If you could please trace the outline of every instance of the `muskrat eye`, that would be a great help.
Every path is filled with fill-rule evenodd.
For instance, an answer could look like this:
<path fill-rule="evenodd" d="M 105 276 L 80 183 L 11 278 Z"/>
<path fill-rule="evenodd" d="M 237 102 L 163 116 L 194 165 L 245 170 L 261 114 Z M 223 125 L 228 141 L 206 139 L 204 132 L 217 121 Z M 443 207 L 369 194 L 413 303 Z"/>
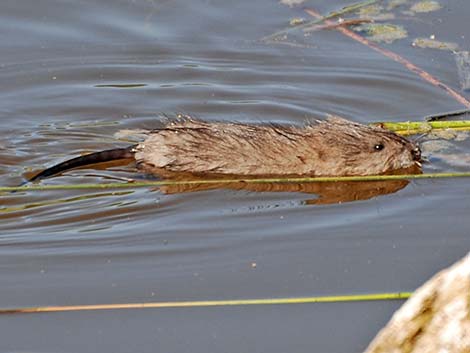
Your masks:
<path fill-rule="evenodd" d="M 380 144 L 376 144 L 374 147 L 374 150 L 377 151 L 381 151 L 384 147 L 385 146 L 381 143 L 378 143 Z"/>

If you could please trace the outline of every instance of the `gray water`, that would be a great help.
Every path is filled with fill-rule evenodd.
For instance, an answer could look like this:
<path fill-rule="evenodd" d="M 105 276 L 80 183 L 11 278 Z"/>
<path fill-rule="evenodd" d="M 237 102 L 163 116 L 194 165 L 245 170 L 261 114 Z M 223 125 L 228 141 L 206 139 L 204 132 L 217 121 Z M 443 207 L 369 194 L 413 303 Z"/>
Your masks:
<path fill-rule="evenodd" d="M 0 4 L 0 186 L 18 185 L 27 174 L 81 153 L 128 145 L 114 136 L 119 130 L 151 128 L 162 123 L 162 115 L 188 114 L 208 120 L 301 124 L 308 118 L 337 114 L 358 122 L 420 120 L 425 115 L 463 108 L 441 89 L 432 86 L 398 64 L 330 29 L 305 36 L 294 31 L 289 37 L 290 44 L 264 43 L 259 39 L 287 26 L 291 17 L 308 17 L 302 6 L 327 14 L 352 2 L 311 0 L 292 9 L 275 1 L 239 2 L 124 0 L 109 2 L 100 0 L 62 1 L 3 0 Z M 247 190 L 219 189 L 170 194 L 151 188 L 140 189 L 24 192 L 0 195 L 0 308 L 162 301 L 294 297 L 412 291 L 438 270 L 456 261 L 470 249 L 468 185 L 467 179 L 416 180 L 392 192 L 353 202 L 314 204 L 315 195 L 298 192 L 255 192 Z M 0 315 L 0 352 L 360 352 L 387 321 L 401 301 L 376 302 L 130 310 Z M 412 38 L 436 34 L 440 40 L 454 41 L 468 51 L 467 19 L 470 14 L 470 2 L 447 0 L 440 11 L 393 21 L 406 26 L 411 37 L 385 46 L 405 57 L 459 91 L 457 69 L 451 52 L 412 48 Z M 76 170 L 43 182 L 47 184 L 101 183 L 125 179 L 147 180 L 131 166 Z M 470 141 L 449 141 L 450 148 L 430 156 L 424 172 L 462 171 L 470 169 L 463 158 L 453 164 L 445 156 L 465 155 L 470 149 Z"/>

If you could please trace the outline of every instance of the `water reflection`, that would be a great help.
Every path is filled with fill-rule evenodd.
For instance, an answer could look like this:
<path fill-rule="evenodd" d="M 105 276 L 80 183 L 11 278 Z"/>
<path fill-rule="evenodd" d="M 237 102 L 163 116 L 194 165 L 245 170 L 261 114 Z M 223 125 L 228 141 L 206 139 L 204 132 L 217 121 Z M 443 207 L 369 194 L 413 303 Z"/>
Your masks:
<path fill-rule="evenodd" d="M 160 191 L 166 194 L 184 193 L 220 189 L 243 190 L 255 192 L 290 192 L 312 194 L 316 194 L 315 198 L 305 200 L 303 204 L 316 205 L 342 203 L 370 199 L 374 197 L 395 193 L 410 184 L 408 180 L 359 181 L 314 182 L 261 182 L 263 183 L 242 181 L 236 182 L 226 182 L 222 179 L 221 183 L 214 183 L 208 184 L 204 183 L 198 184 L 193 183 L 189 184 L 166 185 L 159 187 Z M 395 174 L 417 174 L 421 173 L 421 169 L 416 167 L 406 169 L 397 171 Z M 246 179 L 246 177 L 241 177 L 233 176 L 229 179 Z M 191 178 L 186 175 L 186 180 L 195 180 L 194 176 Z"/>

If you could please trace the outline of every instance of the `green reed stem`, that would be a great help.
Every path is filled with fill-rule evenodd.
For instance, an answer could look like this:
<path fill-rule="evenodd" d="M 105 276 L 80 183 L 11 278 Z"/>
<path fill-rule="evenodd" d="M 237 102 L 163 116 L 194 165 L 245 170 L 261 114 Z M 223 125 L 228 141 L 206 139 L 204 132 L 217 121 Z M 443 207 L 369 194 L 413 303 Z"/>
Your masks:
<path fill-rule="evenodd" d="M 279 305 L 300 304 L 323 303 L 357 302 L 366 301 L 401 300 L 409 298 L 413 293 L 408 292 L 394 292 L 390 293 L 382 293 L 330 296 L 308 297 L 280 298 L 239 299 L 229 300 L 180 301 L 166 302 L 117 303 L 103 304 L 79 305 L 55 306 L 0 308 L 0 314 L 17 314 L 40 313 L 83 311 L 135 309 L 181 308 L 210 307 L 220 307 L 262 305 Z"/>
<path fill-rule="evenodd" d="M 13 187 L 0 186 L 0 192 L 40 191 L 51 190 L 72 190 L 95 189 L 117 189 L 130 188 L 153 187 L 183 185 L 195 185 L 244 183 L 248 184 L 275 183 L 299 183 L 322 182 L 348 182 L 396 180 L 428 179 L 447 178 L 455 178 L 470 177 L 470 172 L 461 172 L 459 173 L 439 173 L 417 174 L 395 175 L 379 175 L 357 176 L 329 177 L 308 177 L 282 178 L 236 179 L 217 179 L 195 180 L 164 180 L 145 182 L 115 183 L 59 185 L 29 185 Z"/>
<path fill-rule="evenodd" d="M 434 130 L 442 130 L 446 129 L 459 130 L 470 130 L 470 120 L 456 120 L 454 121 L 438 121 L 416 122 L 390 122 L 374 123 L 370 125 L 380 126 L 400 134 L 408 135 L 413 134 L 428 133 Z"/>

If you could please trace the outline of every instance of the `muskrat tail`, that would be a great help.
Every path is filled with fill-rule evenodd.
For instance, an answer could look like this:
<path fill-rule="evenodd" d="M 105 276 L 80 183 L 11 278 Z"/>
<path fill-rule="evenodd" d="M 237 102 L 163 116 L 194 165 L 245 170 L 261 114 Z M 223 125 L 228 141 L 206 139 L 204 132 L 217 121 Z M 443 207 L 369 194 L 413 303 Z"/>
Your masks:
<path fill-rule="evenodd" d="M 107 162 L 122 159 L 134 158 L 135 151 L 134 150 L 137 145 L 133 145 L 126 148 L 119 148 L 101 151 L 81 156 L 68 160 L 46 169 L 29 179 L 27 182 L 37 181 L 45 178 L 53 176 L 68 170 L 93 164 Z"/>

